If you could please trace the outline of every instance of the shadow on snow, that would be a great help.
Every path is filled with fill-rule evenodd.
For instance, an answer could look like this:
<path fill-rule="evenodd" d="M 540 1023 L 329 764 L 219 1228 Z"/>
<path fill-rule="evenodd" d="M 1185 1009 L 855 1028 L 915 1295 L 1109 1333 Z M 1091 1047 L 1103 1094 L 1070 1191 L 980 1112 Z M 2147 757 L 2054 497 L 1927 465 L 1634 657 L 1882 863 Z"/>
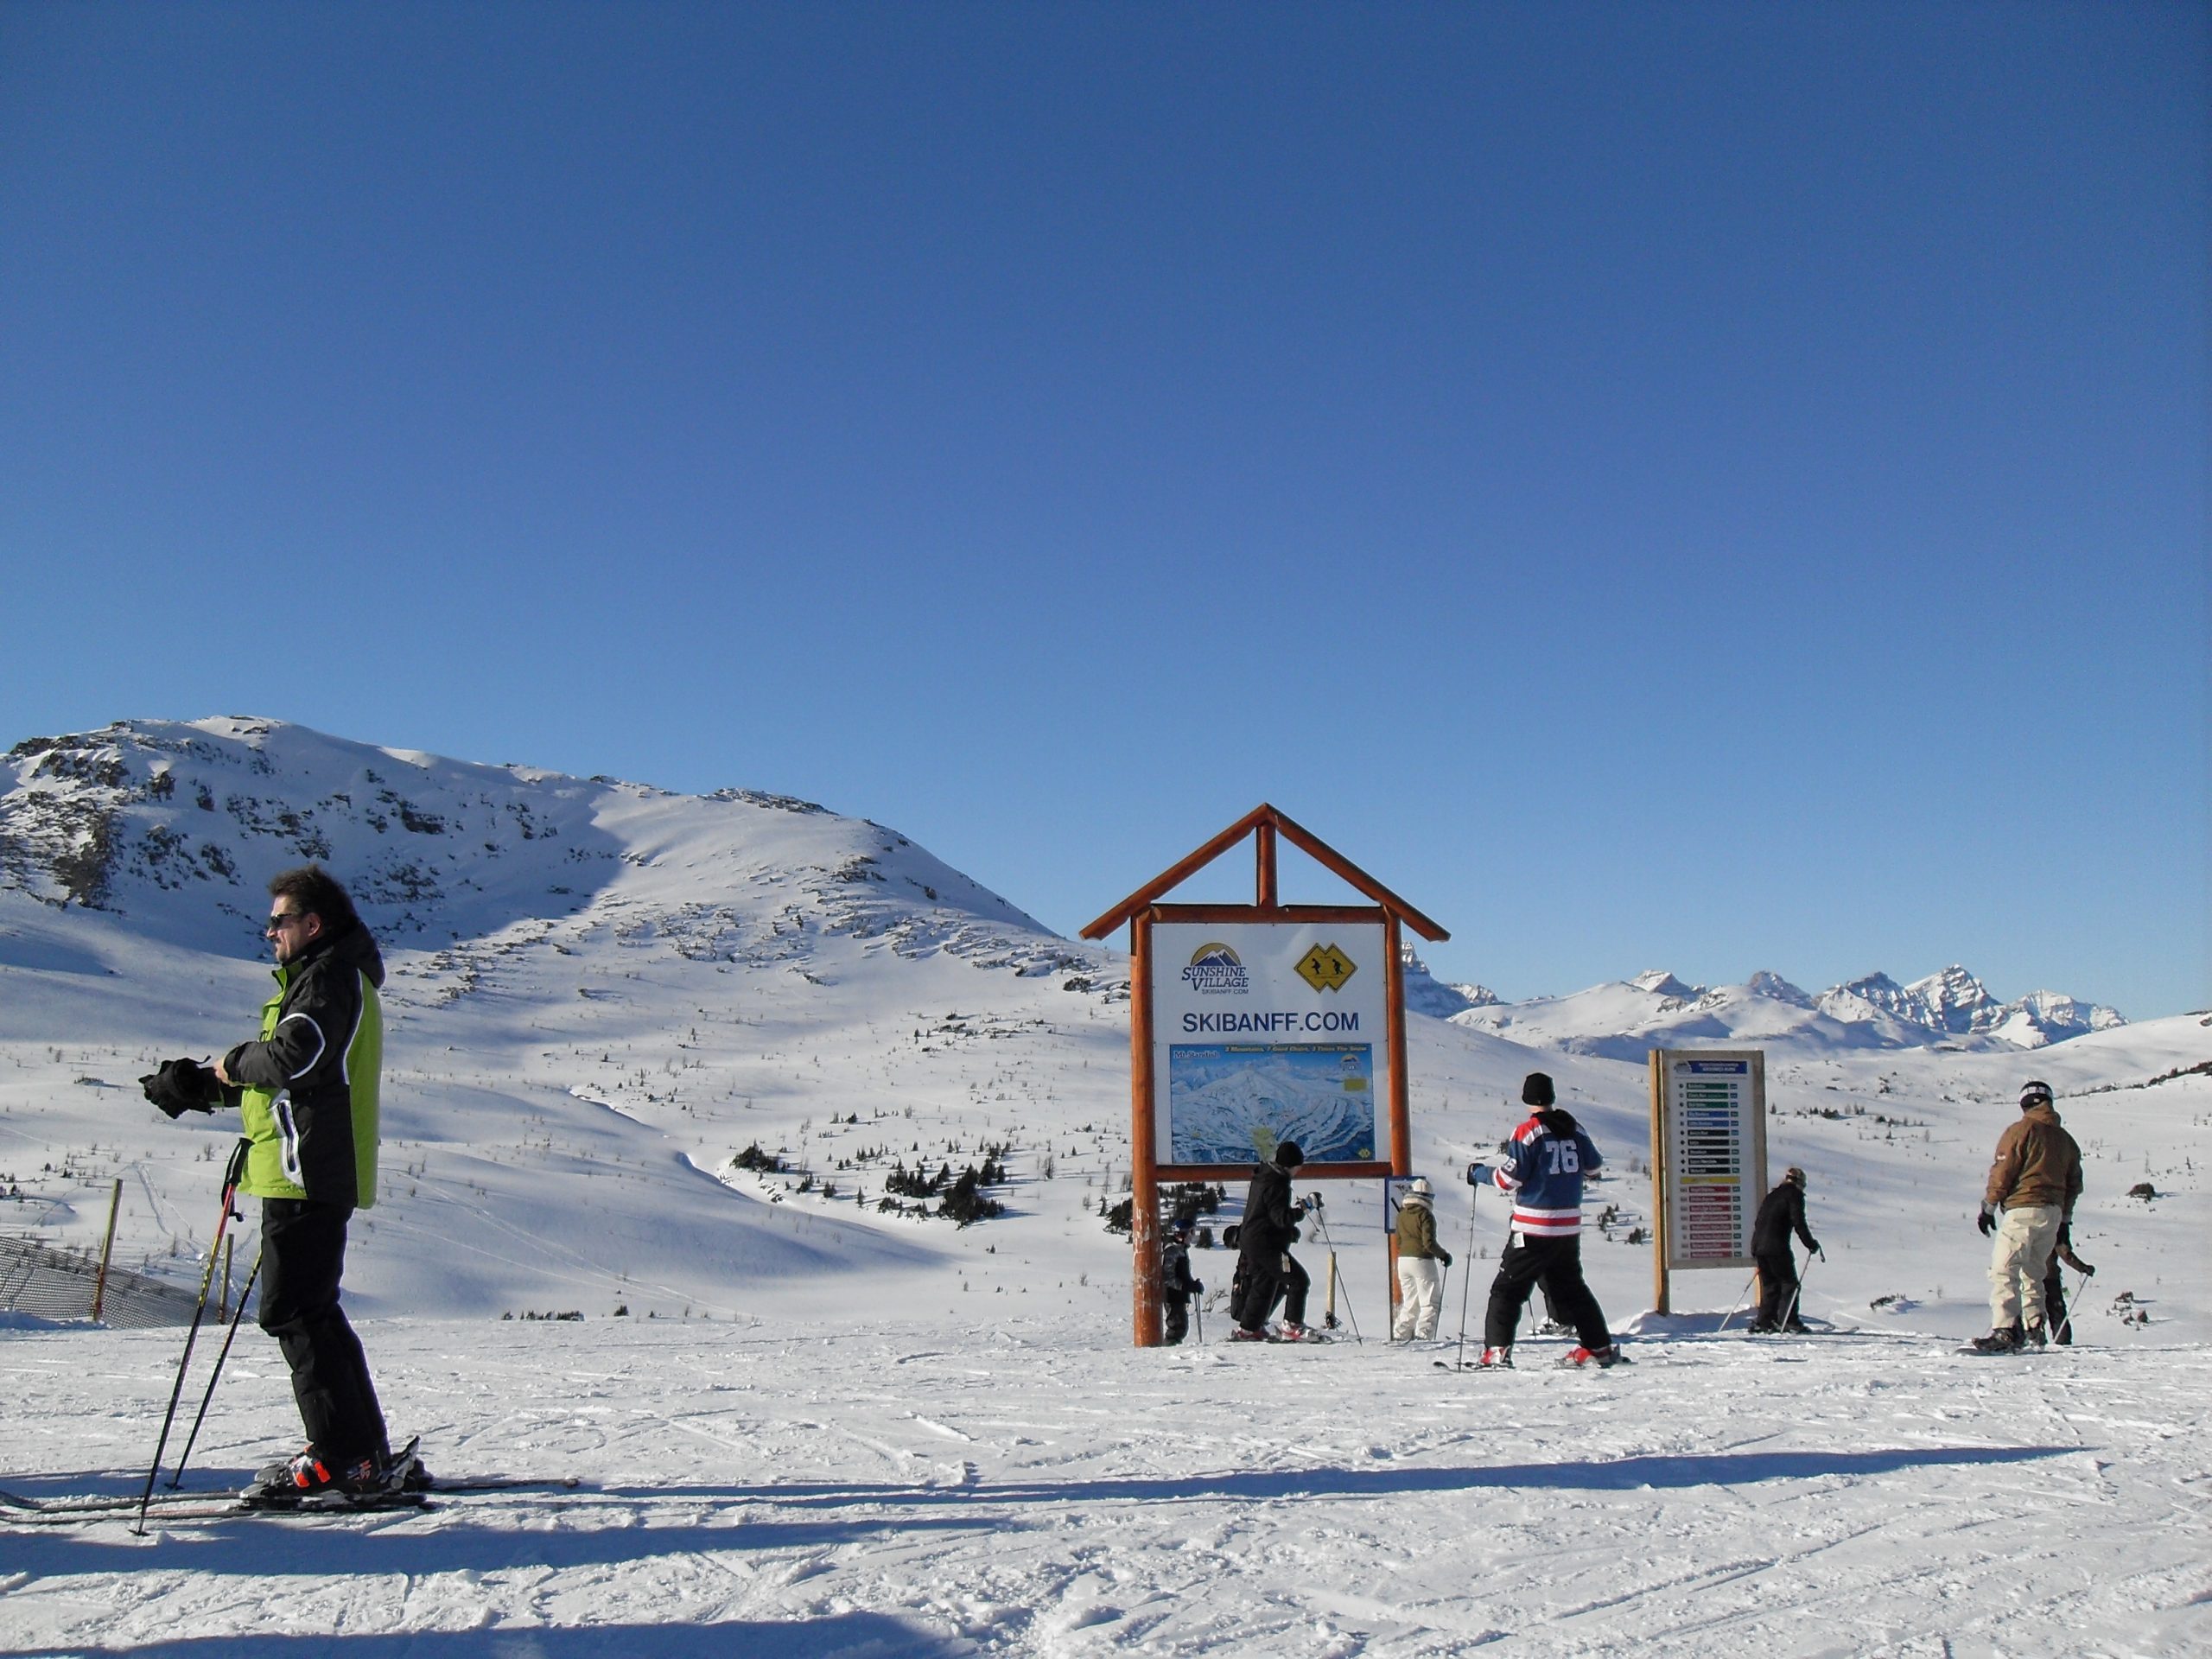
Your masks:
<path fill-rule="evenodd" d="M 534 1519 L 555 1509 L 573 1524 L 556 1533 L 467 1519 L 463 1499 L 428 1529 L 405 1524 L 422 1512 L 404 1510 L 369 1531 L 343 1523 L 349 1517 L 255 1517 L 179 1522 L 179 1531 L 122 1542 L 79 1532 L 20 1531 L 9 1537 L 10 1566 L 39 1577 L 100 1571 L 177 1571 L 258 1576 L 493 1572 L 524 1567 L 557 1569 L 609 1565 L 685 1553 L 838 1548 L 877 1539 L 887 1532 L 992 1530 L 1020 1524 L 1021 1508 L 1126 1503 L 1274 1503 L 1305 1499 L 1371 1500 L 1497 1490 L 1624 1491 L 1738 1486 L 1777 1480 L 1874 1478 L 1914 1470 L 2011 1465 L 2068 1455 L 2075 1446 L 1894 1448 L 1861 1451 L 1770 1451 L 1476 1467 L 1249 1471 L 1156 1478 L 995 1483 L 939 1488 L 850 1483 L 585 1488 L 530 1505 Z M 658 1525 L 639 1505 L 749 1505 L 768 1515 Z M 238 1550 L 240 1529 L 254 1529 L 254 1548 Z M 835 1515 L 863 1505 L 867 1515 Z"/>
<path fill-rule="evenodd" d="M 436 1656 L 468 1656 L 470 1659 L 627 1659 L 644 1652 L 671 1659 L 727 1659 L 734 1654 L 757 1659 L 827 1659 L 835 1655 L 868 1656 L 868 1659 L 926 1659 L 973 1651 L 972 1643 L 947 1639 L 890 1616 L 857 1611 L 794 1622 L 742 1621 L 709 1624 L 622 1624 L 440 1631 L 433 1630 L 373 1634 L 261 1633 L 186 1637 L 132 1645 L 130 1652 L 153 1659 L 214 1659 L 214 1655 L 302 1659 L 317 1653 L 343 1653 L 349 1659 L 435 1659 Z M 85 1651 L 74 1647 L 22 1650 L 32 1659 L 57 1659 Z"/>

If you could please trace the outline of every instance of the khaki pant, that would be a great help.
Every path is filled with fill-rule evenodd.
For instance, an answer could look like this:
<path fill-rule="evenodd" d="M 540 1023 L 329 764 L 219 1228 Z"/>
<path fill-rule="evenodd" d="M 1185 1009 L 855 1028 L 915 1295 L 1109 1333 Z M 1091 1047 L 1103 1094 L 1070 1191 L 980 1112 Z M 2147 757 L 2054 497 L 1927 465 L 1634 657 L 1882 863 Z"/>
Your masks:
<path fill-rule="evenodd" d="M 1392 1332 L 1395 1340 L 1433 1339 L 1436 1333 L 1441 1306 L 1441 1269 L 1440 1262 L 1431 1258 L 1401 1257 L 1397 1265 L 1400 1300 Z"/>
<path fill-rule="evenodd" d="M 2017 1319 L 2031 1328 L 2046 1324 L 2044 1275 L 2056 1241 L 2063 1213 L 2059 1205 L 2027 1205 L 2003 1211 L 1994 1237 L 1990 1270 L 1992 1330 L 2008 1331 Z"/>

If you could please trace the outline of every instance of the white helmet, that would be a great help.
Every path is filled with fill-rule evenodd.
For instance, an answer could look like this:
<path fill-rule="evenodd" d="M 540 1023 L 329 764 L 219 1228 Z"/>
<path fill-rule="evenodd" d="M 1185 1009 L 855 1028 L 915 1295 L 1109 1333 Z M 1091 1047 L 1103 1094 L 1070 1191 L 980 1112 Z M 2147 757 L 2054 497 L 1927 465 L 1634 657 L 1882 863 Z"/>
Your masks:
<path fill-rule="evenodd" d="M 1417 1177 L 1412 1181 L 1409 1191 L 1412 1194 L 1427 1197 L 1433 1195 L 1433 1187 L 1427 1177 Z"/>

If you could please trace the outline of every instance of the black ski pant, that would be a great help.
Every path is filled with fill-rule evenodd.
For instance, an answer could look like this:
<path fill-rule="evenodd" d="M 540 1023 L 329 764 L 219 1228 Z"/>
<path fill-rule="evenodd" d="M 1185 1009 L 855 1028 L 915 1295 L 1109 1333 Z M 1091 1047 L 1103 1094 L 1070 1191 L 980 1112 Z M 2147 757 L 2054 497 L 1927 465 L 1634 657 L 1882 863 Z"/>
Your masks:
<path fill-rule="evenodd" d="M 2063 1345 L 2071 1345 L 2072 1337 L 2064 1296 L 2063 1279 L 2055 1250 L 2047 1265 L 2044 1285 L 2048 1337 L 2051 1342 Z M 2014 1337 L 2024 1338 L 2024 1326 L 2016 1319 L 2012 1327 Z"/>
<path fill-rule="evenodd" d="M 386 1427 L 359 1342 L 339 1305 L 349 1207 L 307 1200 L 266 1198 L 263 1201 L 261 1288 L 257 1322 L 277 1341 L 286 1360 L 306 1436 L 321 1459 L 334 1467 L 367 1455 L 389 1456 Z"/>
<path fill-rule="evenodd" d="M 1253 1332 L 1262 1329 L 1279 1300 L 1284 1301 L 1284 1319 L 1289 1323 L 1303 1325 L 1310 1280 L 1304 1268 L 1285 1252 L 1273 1251 L 1243 1256 L 1240 1261 L 1236 1279 L 1243 1287 L 1232 1300 L 1232 1315 L 1242 1328 Z"/>
<path fill-rule="evenodd" d="M 1163 1339 L 1166 1345 L 1178 1345 L 1185 1339 L 1189 1330 L 1189 1318 L 1187 1300 L 1170 1298 L 1165 1300 L 1163 1307 Z"/>
<path fill-rule="evenodd" d="M 1797 1302 L 1800 1281 L 1791 1252 L 1786 1248 L 1780 1252 L 1755 1254 L 1760 1294 L 1756 1326 L 1773 1328 L 1801 1318 Z"/>
<path fill-rule="evenodd" d="M 1557 1311 L 1575 1326 L 1581 1345 L 1595 1351 L 1610 1346 L 1611 1340 L 1605 1317 L 1582 1276 L 1579 1236 L 1545 1237 L 1516 1230 L 1500 1262 L 1489 1294 L 1484 1319 L 1484 1345 L 1497 1349 L 1512 1344 L 1522 1313 L 1540 1281 Z"/>

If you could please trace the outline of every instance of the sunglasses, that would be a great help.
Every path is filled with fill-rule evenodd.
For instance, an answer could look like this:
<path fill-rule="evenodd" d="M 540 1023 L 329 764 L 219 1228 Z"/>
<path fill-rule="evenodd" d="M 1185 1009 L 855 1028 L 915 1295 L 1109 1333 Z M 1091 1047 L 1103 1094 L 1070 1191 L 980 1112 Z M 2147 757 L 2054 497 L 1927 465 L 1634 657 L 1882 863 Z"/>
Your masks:
<path fill-rule="evenodd" d="M 290 912 L 276 913 L 270 916 L 264 931 L 265 936 L 279 932 L 286 925 L 303 921 L 308 912 Z"/>

